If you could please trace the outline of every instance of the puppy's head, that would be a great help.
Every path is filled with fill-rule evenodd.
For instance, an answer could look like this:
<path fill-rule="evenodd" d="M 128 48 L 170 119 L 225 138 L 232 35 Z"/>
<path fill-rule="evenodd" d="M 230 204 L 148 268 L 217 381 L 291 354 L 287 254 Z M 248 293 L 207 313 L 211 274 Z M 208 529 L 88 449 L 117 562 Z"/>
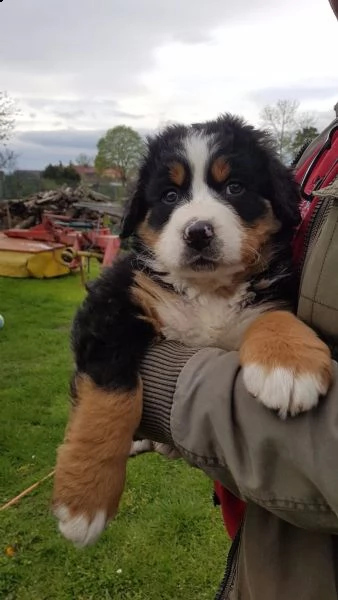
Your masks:
<path fill-rule="evenodd" d="M 148 149 L 123 221 L 121 238 L 135 234 L 152 252 L 165 269 L 185 277 L 212 274 L 213 278 L 217 272 L 243 272 L 258 262 L 263 250 L 279 231 L 289 243 L 294 228 L 300 221 L 298 188 L 290 172 L 278 159 L 267 134 L 243 123 L 240 119 L 226 115 L 215 121 L 188 126 L 172 126 L 148 141 Z"/>

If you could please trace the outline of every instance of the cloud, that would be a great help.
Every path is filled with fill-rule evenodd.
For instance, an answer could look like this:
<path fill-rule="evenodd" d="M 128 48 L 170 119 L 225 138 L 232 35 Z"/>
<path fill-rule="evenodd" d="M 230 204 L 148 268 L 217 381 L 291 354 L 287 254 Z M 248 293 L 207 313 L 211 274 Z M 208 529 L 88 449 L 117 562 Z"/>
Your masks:
<path fill-rule="evenodd" d="M 64 128 L 68 126 L 75 128 L 97 129 L 101 127 L 106 128 L 109 123 L 113 124 L 123 120 L 130 122 L 136 122 L 141 119 L 145 118 L 145 115 L 130 112 L 120 109 L 117 101 L 110 99 L 88 99 L 84 98 L 72 99 L 61 99 L 45 97 L 37 98 L 28 96 L 20 102 L 24 115 L 32 120 L 36 119 L 37 113 L 39 116 L 39 121 L 32 124 L 33 128 L 39 128 L 46 123 L 48 128 L 48 123 L 52 122 L 56 116 L 60 123 L 60 127 Z M 26 121 L 25 125 L 21 119 L 20 124 L 21 128 L 29 128 L 30 121 Z M 34 117 L 29 117 L 33 113 Z"/>
<path fill-rule="evenodd" d="M 291 86 L 283 86 L 267 87 L 251 92 L 249 95 L 253 100 L 259 104 L 272 104 L 283 98 L 296 98 L 297 100 L 305 105 L 308 103 L 313 104 L 324 100 L 325 103 L 338 97 L 337 79 L 332 81 L 325 79 L 319 80 L 321 79 L 309 83 L 305 82 Z"/>
<path fill-rule="evenodd" d="M 336 62 L 336 21 L 328 2 L 313 0 L 243 0 L 173 0 L 169 3 L 151 0 L 100 0 L 96 3 L 82 0 L 50 2 L 43 0 L 6 0 L 0 4 L 1 38 L 0 80 L 2 88 L 18 99 L 22 113 L 17 123 L 18 134 L 14 144 L 21 146 L 20 165 L 44 161 L 46 151 L 66 161 L 74 150 L 86 151 L 87 132 L 93 137 L 113 126 L 123 123 L 139 130 L 150 130 L 169 120 L 187 122 L 209 118 L 228 110 L 242 115 L 257 124 L 261 107 L 281 97 L 300 100 L 302 110 L 312 110 L 323 120 L 330 110 L 338 81 Z M 24 132 L 47 133 L 38 142 L 21 137 Z"/>
<path fill-rule="evenodd" d="M 28 144 L 32 146 L 38 146 L 48 148 L 57 148 L 62 147 L 77 148 L 81 148 L 85 151 L 94 149 L 99 138 L 104 134 L 104 130 L 92 131 L 86 131 L 76 130 L 72 131 L 66 130 L 61 130 L 57 131 L 51 130 L 53 131 L 23 132 L 17 135 L 17 143 Z"/>
<path fill-rule="evenodd" d="M 97 3 L 80 0 L 59 0 L 56 4 L 42 0 L 12 0 L 1 5 L 1 61 L 8 80 L 15 84 L 11 76 L 21 72 L 25 85 L 29 76 L 39 92 L 44 81 L 49 83 L 51 92 L 67 88 L 73 93 L 97 96 L 113 92 L 115 96 L 143 89 L 138 76 L 152 65 L 154 48 L 175 41 L 192 44 L 207 41 L 213 28 L 222 20 L 230 23 L 240 17 L 245 18 L 260 6 L 266 5 L 268 0 L 256 0 L 254 10 L 246 0 L 238 0 L 235 4 L 222 0 L 210 0 L 206 2 L 191 0 L 172 0 L 168 3 L 151 0 L 101 0 Z"/>
<path fill-rule="evenodd" d="M 91 156 L 95 156 L 97 143 L 100 138 L 105 132 L 105 130 L 94 130 L 90 131 L 76 130 L 51 130 L 49 131 L 29 131 L 17 133 L 12 147 L 18 155 L 18 163 L 21 168 L 43 169 L 49 163 L 57 163 L 61 161 L 66 164 L 70 161 L 74 161 L 80 153 L 85 153 Z M 151 131 L 142 129 L 138 131 L 144 138 Z"/>
<path fill-rule="evenodd" d="M 20 168 L 31 169 L 42 169 L 50 163 L 57 163 L 61 160 L 65 164 L 73 160 L 82 152 L 94 156 L 96 152 L 96 144 L 103 131 L 83 131 L 51 130 L 53 131 L 29 132 L 23 132 L 17 134 L 12 146 L 18 157 L 17 162 Z"/>

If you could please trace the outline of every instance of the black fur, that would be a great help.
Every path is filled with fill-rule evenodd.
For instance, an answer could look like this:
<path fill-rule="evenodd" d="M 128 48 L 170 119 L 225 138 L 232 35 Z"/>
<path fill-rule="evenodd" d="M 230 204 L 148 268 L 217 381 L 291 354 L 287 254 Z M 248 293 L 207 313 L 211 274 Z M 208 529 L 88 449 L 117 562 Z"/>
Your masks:
<path fill-rule="evenodd" d="M 119 389 L 124 390 L 130 390 L 136 387 L 140 362 L 147 347 L 153 339 L 155 334 L 153 327 L 145 321 L 139 319 L 140 309 L 133 303 L 130 292 L 133 281 L 133 270 L 137 263 L 136 257 L 131 255 L 116 262 L 113 267 L 105 269 L 95 283 L 89 286 L 87 296 L 83 304 L 78 311 L 74 321 L 72 332 L 72 345 L 76 360 L 76 369 L 78 373 L 84 373 L 90 376 L 97 385 L 109 390 Z"/>

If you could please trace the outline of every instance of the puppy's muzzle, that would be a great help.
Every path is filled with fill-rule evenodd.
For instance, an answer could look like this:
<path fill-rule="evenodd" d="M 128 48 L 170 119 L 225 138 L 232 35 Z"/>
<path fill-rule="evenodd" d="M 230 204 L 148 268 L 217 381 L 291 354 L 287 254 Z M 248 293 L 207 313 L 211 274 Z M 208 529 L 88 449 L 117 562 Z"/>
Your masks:
<path fill-rule="evenodd" d="M 189 224 L 185 229 L 183 233 L 183 239 L 186 245 L 193 250 L 200 251 L 208 247 L 211 243 L 215 236 L 214 228 L 210 222 L 206 221 L 196 221 L 196 222 Z"/>

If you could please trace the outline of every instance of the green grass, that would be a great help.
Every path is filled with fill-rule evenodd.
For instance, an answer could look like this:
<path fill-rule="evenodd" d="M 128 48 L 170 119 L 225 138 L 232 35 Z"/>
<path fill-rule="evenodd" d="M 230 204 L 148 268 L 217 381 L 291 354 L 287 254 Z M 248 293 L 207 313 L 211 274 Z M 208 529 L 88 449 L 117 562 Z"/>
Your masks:
<path fill-rule="evenodd" d="M 94 547 L 80 551 L 75 549 L 59 535 L 49 509 L 52 481 L 48 480 L 14 506 L 0 513 L 0 599 L 5 600 L 148 600 L 211 600 L 222 576 L 228 544 L 218 509 L 213 508 L 211 500 L 212 486 L 207 478 L 181 461 L 167 461 L 158 455 L 143 455 L 129 462 L 127 486 L 118 516 Z M 77 276 L 48 281 L 0 279 L 0 313 L 5 317 L 5 326 L 0 332 L 0 503 L 4 503 L 47 474 L 54 467 L 56 448 L 62 439 L 68 411 L 67 401 L 68 379 L 71 367 L 68 337 L 71 318 L 84 293 Z M 14 556 L 7 556 L 8 547 L 14 547 Z"/>

